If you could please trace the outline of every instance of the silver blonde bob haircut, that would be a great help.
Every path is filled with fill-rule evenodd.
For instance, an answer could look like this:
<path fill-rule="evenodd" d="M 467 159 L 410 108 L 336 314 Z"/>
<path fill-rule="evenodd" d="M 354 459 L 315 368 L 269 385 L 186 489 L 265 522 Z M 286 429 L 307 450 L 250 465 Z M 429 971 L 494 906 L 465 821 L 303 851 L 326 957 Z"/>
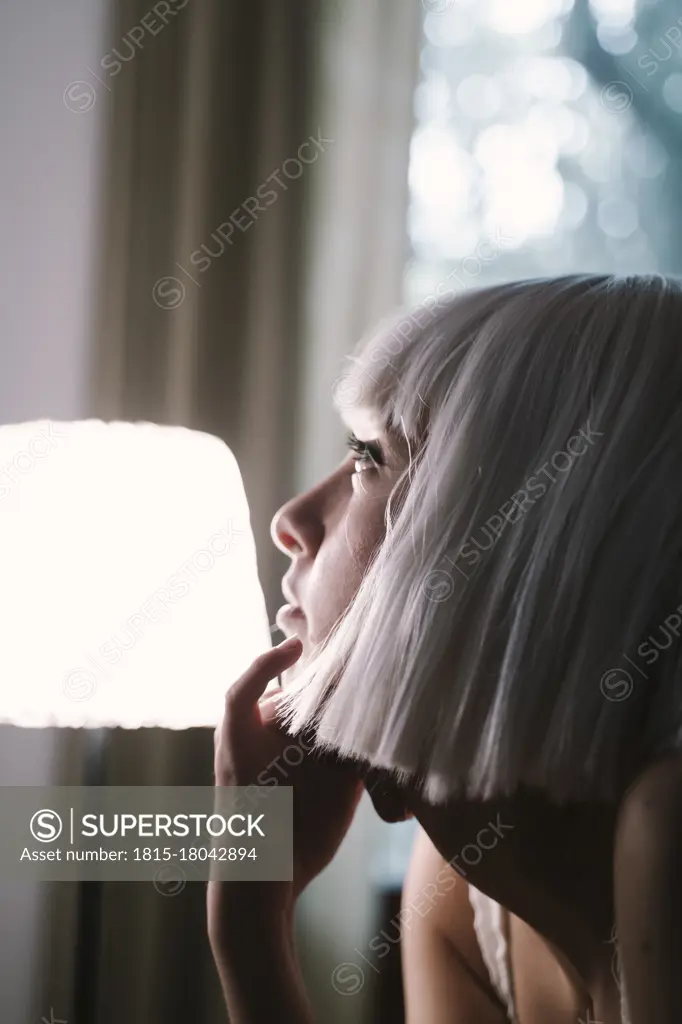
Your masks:
<path fill-rule="evenodd" d="M 435 804 L 454 794 L 486 799 L 510 794 L 521 785 L 539 787 L 555 801 L 616 798 L 643 763 L 682 744 L 682 285 L 662 276 L 573 275 L 503 284 L 471 291 L 439 305 L 435 300 L 370 336 L 349 358 L 347 395 L 373 410 L 385 428 L 409 446 L 409 465 L 386 505 L 386 531 L 350 604 L 283 693 L 283 713 L 290 732 L 312 729 L 320 746 L 395 772 L 397 779 L 414 783 Z"/>

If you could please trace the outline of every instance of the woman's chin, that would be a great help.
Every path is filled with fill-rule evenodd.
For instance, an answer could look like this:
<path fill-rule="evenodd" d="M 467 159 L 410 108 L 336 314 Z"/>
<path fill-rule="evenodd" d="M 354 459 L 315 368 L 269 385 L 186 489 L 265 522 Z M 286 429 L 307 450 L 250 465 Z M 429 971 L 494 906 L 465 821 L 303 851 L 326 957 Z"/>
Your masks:
<path fill-rule="evenodd" d="M 413 817 L 413 814 L 407 810 L 404 806 L 394 806 L 377 799 L 371 796 L 376 811 L 380 818 L 388 823 L 393 823 L 405 821 Z"/>
<path fill-rule="evenodd" d="M 386 782 L 376 779 L 372 771 L 364 780 L 365 789 L 369 794 L 378 815 L 386 822 L 393 823 L 408 820 L 414 816 L 407 804 L 407 792 L 392 782 Z"/>

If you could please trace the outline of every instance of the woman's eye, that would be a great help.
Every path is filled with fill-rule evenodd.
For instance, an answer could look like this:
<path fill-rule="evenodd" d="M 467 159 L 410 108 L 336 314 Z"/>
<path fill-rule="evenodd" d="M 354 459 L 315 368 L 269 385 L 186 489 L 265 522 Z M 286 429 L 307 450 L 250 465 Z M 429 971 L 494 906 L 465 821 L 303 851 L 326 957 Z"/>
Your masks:
<path fill-rule="evenodd" d="M 347 437 L 346 441 L 348 448 L 357 455 L 354 465 L 356 474 L 368 470 L 378 470 L 384 463 L 383 455 L 379 446 L 375 443 L 362 441 L 358 439 L 354 433 L 350 433 Z"/>

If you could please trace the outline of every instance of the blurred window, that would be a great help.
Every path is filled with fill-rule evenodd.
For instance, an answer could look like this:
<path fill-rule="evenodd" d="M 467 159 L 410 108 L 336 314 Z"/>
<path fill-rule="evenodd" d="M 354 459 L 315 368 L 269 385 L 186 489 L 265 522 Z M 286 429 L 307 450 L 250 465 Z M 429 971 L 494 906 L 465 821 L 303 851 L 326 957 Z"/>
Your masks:
<path fill-rule="evenodd" d="M 682 10 L 676 1 L 588 0 L 422 0 L 425 11 L 420 83 L 415 94 L 416 126 L 411 144 L 409 230 L 412 252 L 405 279 L 406 302 L 419 302 L 448 277 L 452 291 L 510 278 L 584 271 L 638 272 L 677 271 L 682 263 L 677 239 L 671 237 L 671 215 L 681 205 L 680 178 L 682 91 Z"/>

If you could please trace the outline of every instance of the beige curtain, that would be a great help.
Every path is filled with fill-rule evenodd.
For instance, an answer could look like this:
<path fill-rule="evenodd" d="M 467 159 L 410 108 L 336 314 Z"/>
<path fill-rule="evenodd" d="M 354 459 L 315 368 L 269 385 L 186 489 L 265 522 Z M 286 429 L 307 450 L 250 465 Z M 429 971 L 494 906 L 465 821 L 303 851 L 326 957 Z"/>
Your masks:
<path fill-rule="evenodd" d="M 292 433 L 299 375 L 302 226 L 306 192 L 326 153 L 315 146 L 319 126 L 309 114 L 310 66 L 316 19 L 315 0 L 252 0 L 247 4 L 224 0 L 190 0 L 118 75 L 113 84 L 111 137 L 103 230 L 104 259 L 93 371 L 92 414 L 108 418 L 146 418 L 206 430 L 226 440 L 242 465 L 258 549 L 262 552 L 261 577 L 267 596 L 273 598 L 281 567 L 269 541 L 269 514 L 286 495 L 294 458 Z M 126 52 L 122 39 L 147 11 L 147 0 L 119 0 L 114 53 Z"/>
<path fill-rule="evenodd" d="M 269 521 L 281 502 L 328 470 L 341 457 L 343 432 L 331 410 L 331 393 L 341 357 L 365 329 L 400 299 L 406 243 L 407 162 L 422 10 L 419 0 L 181 0 L 156 34 L 130 31 L 148 23 L 148 0 L 114 0 L 108 67 L 121 67 L 107 82 L 110 115 L 101 206 L 99 286 L 93 335 L 91 416 L 181 424 L 218 435 L 230 445 L 240 463 L 252 514 L 261 577 L 271 617 L 281 602 L 280 580 L 289 562 L 270 542 Z M 140 884 L 110 883 L 103 885 L 94 1018 L 76 1024 L 225 1022 L 226 1016 L 204 933 L 204 885 L 191 884 L 172 897 Z M 363 995 L 347 1001 L 329 983 L 331 968 L 365 937 L 371 917 L 368 865 L 376 829 L 364 805 L 334 867 L 310 889 L 300 911 L 301 953 L 319 1018 L 327 1023 L 368 1019 Z M 102 751 L 106 784 L 211 784 L 212 730 L 112 730 Z M 58 1006 L 67 1020 L 74 1019 L 73 975 L 78 922 L 77 887 L 51 886 L 42 970 L 42 1005 Z M 83 777 L 87 746 L 81 734 L 64 732 L 54 781 L 73 784 Z"/>

